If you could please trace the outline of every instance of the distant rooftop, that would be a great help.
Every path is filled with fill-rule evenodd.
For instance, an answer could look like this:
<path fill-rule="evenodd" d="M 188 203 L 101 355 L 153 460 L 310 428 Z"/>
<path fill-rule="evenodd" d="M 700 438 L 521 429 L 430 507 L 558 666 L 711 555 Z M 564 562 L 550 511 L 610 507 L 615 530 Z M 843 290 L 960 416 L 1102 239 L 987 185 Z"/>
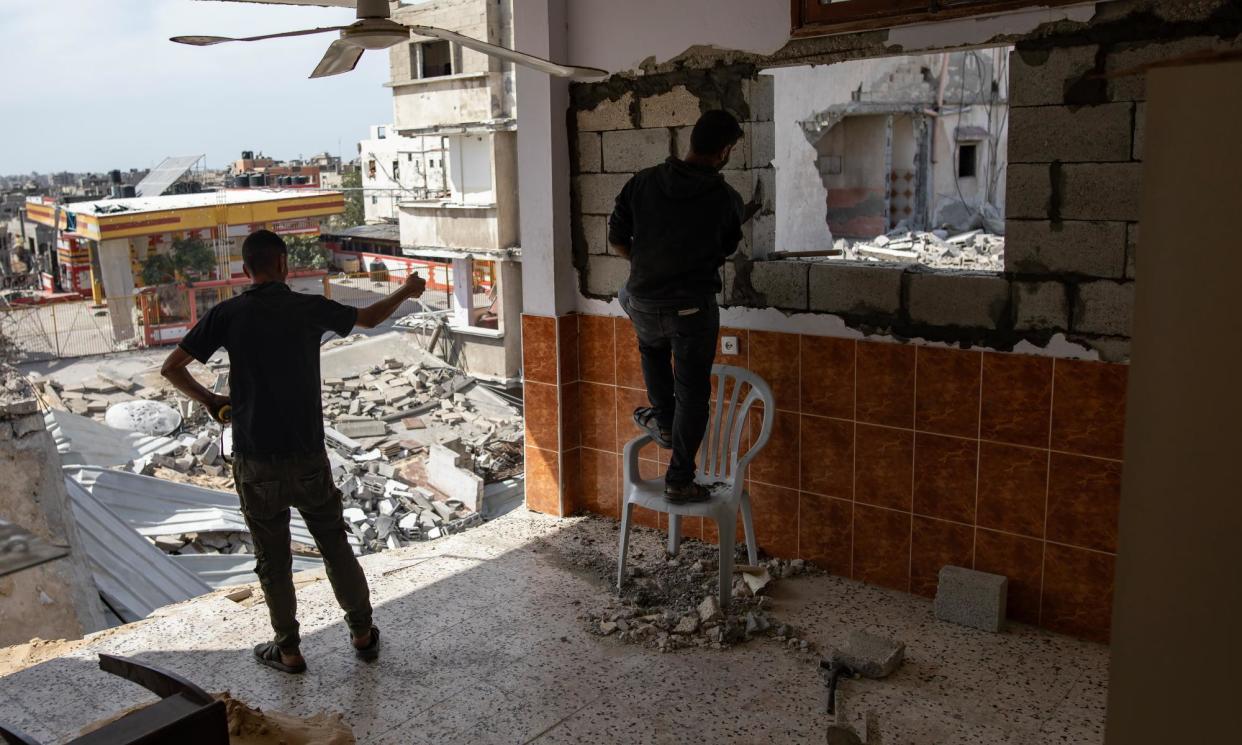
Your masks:
<path fill-rule="evenodd" d="M 285 189 L 256 188 L 252 189 L 230 189 L 222 191 L 185 194 L 175 194 L 166 196 L 92 200 L 66 205 L 67 210 L 81 215 L 104 216 L 121 213 L 152 212 L 208 207 L 219 204 L 234 205 L 316 197 L 340 197 L 341 193 L 337 191 L 299 188 Z"/>

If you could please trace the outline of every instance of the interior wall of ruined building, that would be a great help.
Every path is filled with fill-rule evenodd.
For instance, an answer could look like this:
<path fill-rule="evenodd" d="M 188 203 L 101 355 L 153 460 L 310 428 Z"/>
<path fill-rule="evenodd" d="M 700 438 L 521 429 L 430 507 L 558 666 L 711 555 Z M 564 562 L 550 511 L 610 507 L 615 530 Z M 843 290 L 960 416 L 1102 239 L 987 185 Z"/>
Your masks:
<path fill-rule="evenodd" d="M 643 74 L 572 86 L 569 127 L 572 252 L 578 291 L 576 312 L 524 318 L 529 506 L 542 511 L 620 513 L 620 451 L 635 432 L 629 413 L 645 400 L 633 331 L 613 299 L 627 272 L 624 260 L 609 253 L 603 231 L 613 199 L 630 174 L 684 147 L 684 134 L 702 110 L 723 107 L 737 114 L 748 134 L 744 160 L 723 173 L 747 200 L 761 187 L 764 209 L 748 230 L 739 257 L 724 268 L 722 334 L 739 338 L 740 353 L 717 362 L 750 367 L 773 383 L 778 411 L 773 439 L 750 471 L 759 542 L 770 554 L 814 560 L 837 574 L 923 595 L 934 593 L 936 572 L 944 563 L 969 566 L 1009 576 L 1011 617 L 1085 638 L 1108 639 L 1116 552 L 1131 306 L 1136 273 L 1145 94 L 1142 75 L 1100 76 L 1197 51 L 1238 47 L 1239 21 L 1220 3 L 1135 2 L 1101 3 L 908 28 L 795 41 L 770 54 L 768 28 L 728 27 L 719 45 L 744 52 L 694 48 L 675 59 L 643 53 L 677 46 L 664 26 L 654 40 L 572 22 L 596 4 L 574 4 L 569 31 L 580 63 L 644 58 Z M 763 69 L 892 54 L 1010 44 L 1016 47 L 1011 57 L 1006 272 L 954 273 L 896 266 L 753 260 L 782 245 L 775 228 L 782 206 L 772 166 L 774 107 Z M 641 463 L 648 476 L 659 472 L 665 455 L 649 449 Z M 666 11 L 650 5 L 654 14 L 709 12 L 704 2 Z M 687 534 L 712 540 L 713 526 L 690 523 Z M 713 41 L 685 29 L 682 48 Z M 773 15 L 788 14 L 788 3 L 773 1 L 761 4 Z M 660 528 L 661 517 L 639 511 L 639 521 Z"/>
<path fill-rule="evenodd" d="M 0 515 L 46 542 L 70 548 L 69 556 L 0 578 L 0 647 L 27 642 L 33 637 L 48 639 L 73 639 L 107 627 L 90 572 L 89 557 L 84 553 L 71 515 L 55 444 L 45 425 L 32 391 L 27 387 L 13 391 L 0 387 L 0 484 Z M 0 366 L 0 382 L 10 381 L 5 369 Z"/>

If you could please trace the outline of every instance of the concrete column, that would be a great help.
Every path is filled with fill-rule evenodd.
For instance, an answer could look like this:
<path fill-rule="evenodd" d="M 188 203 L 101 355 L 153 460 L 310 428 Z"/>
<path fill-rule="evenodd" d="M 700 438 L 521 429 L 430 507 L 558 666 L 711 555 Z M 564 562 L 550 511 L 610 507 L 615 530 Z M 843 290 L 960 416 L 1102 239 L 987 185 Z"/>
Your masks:
<path fill-rule="evenodd" d="M 129 238 L 98 241 L 96 250 L 102 277 L 101 278 L 108 301 L 108 308 L 115 341 L 120 342 L 132 339 L 135 334 L 133 318 L 135 287 L 132 269 Z"/>
<path fill-rule="evenodd" d="M 1236 573 L 1242 562 L 1242 509 L 1237 464 L 1242 445 L 1242 389 L 1242 351 L 1237 296 L 1242 260 L 1232 216 L 1236 211 L 1236 174 L 1242 167 L 1242 143 L 1235 134 L 1242 115 L 1242 62 L 1154 69 L 1147 73 L 1146 135 L 1141 216 L 1142 272 L 1136 291 L 1113 622 L 1106 742 L 1110 745 L 1223 742 L 1237 740 L 1237 636 L 1242 608 L 1242 583 Z"/>
<path fill-rule="evenodd" d="M 526 314 L 553 316 L 571 312 L 576 301 L 576 277 L 572 264 L 570 237 L 569 162 L 566 115 L 569 105 L 567 81 L 519 66 L 516 71 L 518 134 L 518 190 L 521 200 L 519 225 L 524 267 L 523 309 Z M 516 48 L 558 61 L 567 59 L 566 0 L 524 0 L 521 12 L 514 14 L 514 36 Z"/>
<path fill-rule="evenodd" d="M 473 274 L 472 269 L 473 263 L 470 258 L 453 258 L 452 263 L 452 275 L 454 299 L 454 312 L 453 323 L 457 326 L 471 326 L 473 321 Z"/>

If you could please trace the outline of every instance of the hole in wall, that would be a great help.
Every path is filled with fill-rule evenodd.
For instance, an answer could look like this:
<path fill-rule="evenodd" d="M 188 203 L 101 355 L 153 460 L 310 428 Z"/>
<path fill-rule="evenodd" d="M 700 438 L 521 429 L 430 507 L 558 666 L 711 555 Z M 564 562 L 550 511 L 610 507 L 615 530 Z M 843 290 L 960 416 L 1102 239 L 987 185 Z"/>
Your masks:
<path fill-rule="evenodd" d="M 1008 59 L 1011 46 L 986 49 L 856 60 L 832 64 L 773 68 L 762 72 L 774 78 L 776 246 L 786 252 L 840 250 L 840 259 L 926 265 L 933 268 L 1002 271 L 1008 128 Z"/>

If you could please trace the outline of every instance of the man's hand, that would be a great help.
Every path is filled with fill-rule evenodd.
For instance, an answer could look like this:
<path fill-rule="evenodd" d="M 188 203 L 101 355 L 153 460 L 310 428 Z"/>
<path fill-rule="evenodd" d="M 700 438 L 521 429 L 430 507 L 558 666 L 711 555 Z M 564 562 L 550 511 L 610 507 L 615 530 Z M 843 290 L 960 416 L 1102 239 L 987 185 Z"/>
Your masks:
<path fill-rule="evenodd" d="M 410 273 L 403 284 L 402 288 L 408 297 L 417 298 L 421 297 L 425 290 L 426 286 L 426 282 L 416 271 Z"/>
<path fill-rule="evenodd" d="M 230 400 L 227 396 L 211 393 L 209 402 L 205 403 L 209 413 L 216 421 L 222 424 L 228 424 L 227 420 L 221 418 L 220 414 L 226 406 L 230 406 Z"/>

